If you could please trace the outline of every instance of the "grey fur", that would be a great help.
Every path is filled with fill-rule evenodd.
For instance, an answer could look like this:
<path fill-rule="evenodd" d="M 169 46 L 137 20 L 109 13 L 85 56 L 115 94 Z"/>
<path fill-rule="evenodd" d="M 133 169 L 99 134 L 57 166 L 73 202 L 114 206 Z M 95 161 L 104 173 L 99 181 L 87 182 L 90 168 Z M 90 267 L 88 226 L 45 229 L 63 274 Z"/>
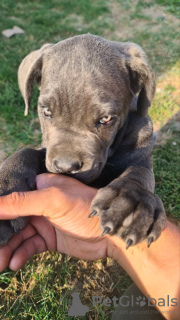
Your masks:
<path fill-rule="evenodd" d="M 156 239 L 160 234 L 166 219 L 164 209 L 161 201 L 154 193 L 154 177 L 152 169 L 151 155 L 153 142 L 153 131 L 151 121 L 147 114 L 155 93 L 155 82 L 154 75 L 142 49 L 134 43 L 120 43 L 109 41 L 99 37 L 88 34 L 67 39 L 56 44 L 47 44 L 40 49 L 29 54 L 22 62 L 19 68 L 18 76 L 20 89 L 25 101 L 27 114 L 31 98 L 34 82 L 38 82 L 40 93 L 38 101 L 38 111 L 43 137 L 42 150 L 22 149 L 6 160 L 0 173 L 0 195 L 7 194 L 13 191 L 20 191 L 33 190 L 35 177 L 38 173 L 47 171 L 68 174 L 85 183 L 100 188 L 91 205 L 91 210 L 96 211 L 100 218 L 102 231 L 107 227 L 111 229 L 110 233 L 119 235 L 127 242 L 133 245 L 143 240 Z M 14 221 L 8 222 L 3 221 L 0 225 L 0 245 L 5 244 L 13 234 Z M 22 221 L 16 221 L 15 230 L 24 228 Z M 109 117 L 109 124 L 102 123 Z M 46 167 L 43 166 L 45 158 Z"/>

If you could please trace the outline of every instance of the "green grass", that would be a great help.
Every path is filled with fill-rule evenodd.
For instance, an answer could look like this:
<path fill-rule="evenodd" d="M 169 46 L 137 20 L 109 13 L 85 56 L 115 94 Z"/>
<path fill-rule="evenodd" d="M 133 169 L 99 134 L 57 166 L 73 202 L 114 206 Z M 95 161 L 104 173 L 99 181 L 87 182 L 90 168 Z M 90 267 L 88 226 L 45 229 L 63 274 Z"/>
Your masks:
<path fill-rule="evenodd" d="M 24 102 L 20 94 L 17 82 L 17 69 L 24 56 L 48 42 L 57 42 L 68 37 L 89 32 L 117 41 L 133 41 L 143 47 L 156 74 L 159 89 L 150 110 L 150 115 L 157 126 L 164 126 L 164 133 L 171 131 L 170 137 L 165 143 L 155 147 L 153 153 L 153 158 L 156 183 L 156 192 L 161 198 L 169 215 L 176 220 L 180 220 L 180 201 L 178 196 L 180 185 L 180 153 L 180 136 L 174 121 L 167 126 L 165 124 L 179 108 L 178 86 L 179 70 L 178 62 L 179 56 L 179 2 L 175 0 L 151 0 L 147 1 L 121 0 L 94 0 L 90 1 L 84 0 L 39 0 L 25 1 L 1 0 L 0 5 L 1 18 L 0 23 L 1 31 L 17 25 L 25 31 L 25 35 L 17 35 L 7 39 L 1 35 L 0 48 L 0 154 L 2 150 L 7 156 L 23 146 L 36 146 L 40 144 L 41 137 L 36 108 L 38 89 L 35 90 L 28 116 L 24 118 Z M 86 319 L 111 319 L 112 309 L 101 306 L 95 309 L 92 305 L 92 295 L 103 293 L 104 297 L 121 296 L 132 281 L 118 265 L 111 265 L 110 261 L 84 262 L 55 253 L 44 253 L 31 259 L 23 269 L 17 272 L 13 272 L 7 269 L 0 275 L 0 319 L 4 320 L 23 319 L 30 320 L 48 319 L 63 319 L 62 298 L 66 309 L 71 299 L 70 293 L 75 290 L 79 290 L 82 302 L 91 308 Z"/>
<path fill-rule="evenodd" d="M 156 183 L 156 188 L 155 193 L 157 193 L 162 200 L 164 204 L 167 214 L 173 218 L 180 221 L 180 197 L 178 196 L 180 193 L 180 133 L 174 128 L 172 123 L 171 132 L 172 130 L 172 135 L 165 145 L 156 147 L 153 153 L 154 168 Z"/>
<path fill-rule="evenodd" d="M 132 6 L 124 11 L 124 19 L 125 25 L 127 22 L 127 14 L 129 17 L 129 25 L 131 28 L 130 32 L 124 40 L 132 41 L 136 41 L 145 51 L 151 64 L 157 75 L 160 75 L 164 70 L 172 67 L 176 62 L 179 58 L 179 51 L 180 47 L 179 42 L 179 33 L 180 27 L 179 20 L 174 16 L 167 14 L 166 9 L 160 10 L 161 7 L 156 6 L 156 1 L 151 1 L 145 2 L 140 0 L 135 5 L 132 1 Z M 178 4 L 174 2 L 173 8 L 177 13 Z M 142 27 L 138 29 L 138 23 Z"/>
<path fill-rule="evenodd" d="M 166 7 L 167 11 L 168 11 L 173 14 L 179 18 L 180 18 L 180 4 L 179 0 L 156 0 L 157 3 L 161 5 Z"/>
<path fill-rule="evenodd" d="M 2 296 L 3 303 L 1 303 L 0 312 L 3 316 L 2 320 L 11 319 L 30 319 L 37 320 L 42 319 L 55 320 L 63 319 L 63 315 L 67 311 L 72 300 L 71 295 L 72 291 L 79 291 L 82 303 L 88 305 L 90 309 L 89 316 L 98 320 L 109 319 L 112 312 L 112 308 L 107 308 L 100 305 L 95 308 L 92 303 L 92 295 L 98 295 L 105 297 L 113 298 L 113 296 L 119 297 L 124 292 L 125 288 L 131 284 L 131 280 L 119 266 L 111 266 L 111 271 L 117 279 L 117 283 L 113 284 L 111 278 L 106 271 L 110 271 L 106 265 L 106 261 L 102 262 L 81 262 L 76 259 L 54 253 L 50 253 L 37 256 L 27 263 L 26 267 L 16 273 L 7 269 L 0 277 L 0 287 L 5 291 L 6 299 Z M 67 319 L 88 319 L 85 317 L 67 317 Z M 103 277 L 105 284 L 102 292 Z M 101 283 L 101 287 L 98 287 L 98 283 Z M 88 281 L 90 275 L 92 280 Z M 96 265 L 100 265 L 99 269 Z"/>

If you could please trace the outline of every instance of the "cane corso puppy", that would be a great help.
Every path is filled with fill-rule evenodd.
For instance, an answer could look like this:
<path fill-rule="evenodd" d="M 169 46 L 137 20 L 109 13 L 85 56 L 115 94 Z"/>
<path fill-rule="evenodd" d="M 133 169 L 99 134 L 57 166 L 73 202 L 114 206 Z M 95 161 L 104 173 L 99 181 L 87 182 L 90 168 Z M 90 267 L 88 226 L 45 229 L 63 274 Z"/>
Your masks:
<path fill-rule="evenodd" d="M 43 136 L 42 149 L 36 150 L 25 148 L 15 153 L 2 164 L 0 175 L 0 195 L 6 195 L 15 191 L 25 191 L 35 189 L 35 176 L 43 172 L 50 172 L 70 175 L 86 184 L 100 188 L 91 205 L 91 217 L 95 215 L 99 216 L 103 236 L 107 233 L 119 235 L 126 242 L 127 248 L 140 242 L 146 240 L 149 245 L 159 237 L 164 226 L 166 218 L 162 202 L 154 193 L 154 179 L 151 156 L 153 141 L 153 135 L 152 122 L 147 114 L 155 93 L 155 80 L 153 72 L 147 61 L 143 50 L 137 45 L 131 42 L 119 43 L 108 40 L 89 34 L 72 37 L 56 44 L 46 44 L 40 49 L 29 54 L 21 63 L 18 74 L 20 89 L 24 99 L 27 113 L 31 98 L 34 82 L 37 81 L 40 92 L 38 103 L 38 112 Z M 0 222 L 0 245 L 6 244 L 13 234 L 18 232 L 26 226 L 27 220 L 23 218 Z"/>

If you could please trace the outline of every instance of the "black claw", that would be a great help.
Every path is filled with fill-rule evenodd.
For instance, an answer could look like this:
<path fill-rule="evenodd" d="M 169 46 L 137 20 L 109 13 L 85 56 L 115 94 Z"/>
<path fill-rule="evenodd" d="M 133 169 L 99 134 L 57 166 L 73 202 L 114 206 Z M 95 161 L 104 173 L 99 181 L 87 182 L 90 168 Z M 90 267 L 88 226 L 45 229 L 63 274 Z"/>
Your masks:
<path fill-rule="evenodd" d="M 133 240 L 129 238 L 126 243 L 126 250 L 132 245 L 133 241 Z"/>
<path fill-rule="evenodd" d="M 155 239 L 151 236 L 150 238 L 149 236 L 148 243 L 148 248 L 149 248 L 151 244 L 154 240 Z"/>
<path fill-rule="evenodd" d="M 97 213 L 97 211 L 95 210 L 93 211 L 92 211 L 88 217 L 89 218 L 90 218 L 96 215 Z"/>
<path fill-rule="evenodd" d="M 13 229 L 16 234 L 19 234 L 19 229 L 18 228 L 14 226 Z"/>
<path fill-rule="evenodd" d="M 105 228 L 102 234 L 100 235 L 103 236 L 110 232 L 111 230 L 109 227 L 105 227 Z"/>

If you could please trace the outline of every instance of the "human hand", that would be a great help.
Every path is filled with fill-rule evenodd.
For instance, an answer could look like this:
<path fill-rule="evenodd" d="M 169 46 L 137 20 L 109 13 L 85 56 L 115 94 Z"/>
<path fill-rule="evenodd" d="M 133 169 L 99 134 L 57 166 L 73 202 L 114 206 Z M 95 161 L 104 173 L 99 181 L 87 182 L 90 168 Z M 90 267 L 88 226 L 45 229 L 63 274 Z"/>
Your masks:
<path fill-rule="evenodd" d="M 22 216 L 30 216 L 27 227 L 17 235 L 13 236 L 7 245 L 0 247 L 0 271 L 4 270 L 7 266 L 13 270 L 17 270 L 23 266 L 33 255 L 48 250 L 61 252 L 78 258 L 91 260 L 100 259 L 106 256 L 107 245 L 106 242 L 106 237 L 101 237 L 101 231 L 99 225 L 99 219 L 95 217 L 88 220 L 90 203 L 96 194 L 97 190 L 83 184 L 75 179 L 61 175 L 53 174 L 42 174 L 37 177 L 37 190 L 30 192 L 15 193 L 0 198 L 0 219 L 13 219 Z"/>
<path fill-rule="evenodd" d="M 32 215 L 29 220 L 28 226 L 17 235 L 14 235 L 7 245 L 0 248 L 0 271 L 2 271 L 8 266 L 13 270 L 19 270 L 34 254 L 49 250 L 56 251 L 74 256 L 78 258 L 92 260 L 104 258 L 108 256 L 116 260 L 127 272 L 146 297 L 149 295 L 158 301 L 159 297 L 166 299 L 167 295 L 179 299 L 179 285 L 177 279 L 177 275 L 179 271 L 179 246 L 174 244 L 180 242 L 180 237 L 179 230 L 172 224 L 167 222 L 165 228 L 157 241 L 153 243 L 151 247 L 147 249 L 147 244 L 143 242 L 126 250 L 126 246 L 123 240 L 119 237 L 106 235 L 105 237 L 101 237 L 101 231 L 99 225 L 99 219 L 95 217 L 88 219 L 90 203 L 96 194 L 97 190 L 84 185 L 78 181 L 69 177 L 53 174 L 44 174 L 37 177 L 37 190 L 18 194 L 16 193 L 0 198 L 0 219 L 12 219 L 21 216 L 27 216 Z M 161 307 L 157 305 L 159 312 L 169 312 L 167 319 L 177 319 L 179 312 L 179 308 L 174 309 L 170 306 Z"/>

